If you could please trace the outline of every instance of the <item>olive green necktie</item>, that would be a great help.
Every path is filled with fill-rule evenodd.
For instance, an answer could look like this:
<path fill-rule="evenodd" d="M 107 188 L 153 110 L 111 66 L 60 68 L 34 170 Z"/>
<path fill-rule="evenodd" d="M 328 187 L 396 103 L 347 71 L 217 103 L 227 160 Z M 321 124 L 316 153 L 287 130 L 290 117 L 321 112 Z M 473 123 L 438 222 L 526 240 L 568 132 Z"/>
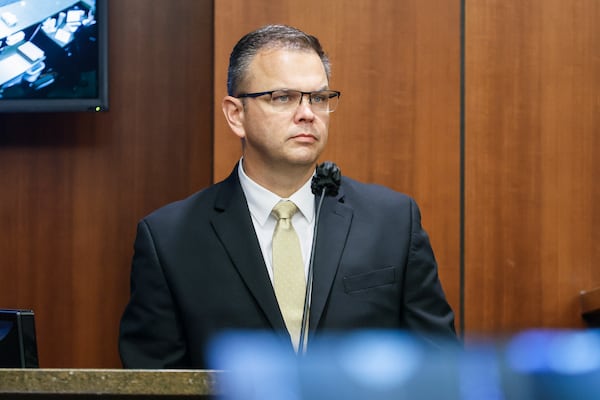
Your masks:
<path fill-rule="evenodd" d="M 297 234 L 291 222 L 292 217 L 298 210 L 297 206 L 291 201 L 280 201 L 273 209 L 272 214 L 278 219 L 273 236 L 273 280 L 275 292 L 286 326 L 290 334 L 293 346 L 297 351 L 299 343 L 305 292 L 305 274 L 299 239 Z"/>

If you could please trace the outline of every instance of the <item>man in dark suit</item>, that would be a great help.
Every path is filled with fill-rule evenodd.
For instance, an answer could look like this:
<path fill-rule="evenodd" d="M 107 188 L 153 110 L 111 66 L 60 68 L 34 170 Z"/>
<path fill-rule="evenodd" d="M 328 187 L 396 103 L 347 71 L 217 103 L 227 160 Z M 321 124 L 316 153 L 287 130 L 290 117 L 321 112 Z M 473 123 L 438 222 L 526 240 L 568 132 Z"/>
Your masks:
<path fill-rule="evenodd" d="M 178 202 L 165 206 L 139 222 L 131 275 L 131 298 L 122 318 L 119 343 L 122 362 L 126 368 L 207 368 L 206 346 L 216 335 L 229 330 L 266 330 L 288 344 L 290 351 L 299 347 L 298 329 L 303 311 L 285 298 L 297 285 L 303 293 L 312 249 L 314 226 L 318 222 L 318 236 L 314 250 L 314 280 L 310 305 L 307 349 L 319 333 L 364 329 L 408 330 L 434 345 L 456 340 L 453 313 L 446 300 L 438 276 L 436 262 L 427 236 L 421 226 L 418 207 L 410 197 L 377 185 L 368 185 L 343 177 L 338 194 L 324 198 L 319 221 L 315 221 L 316 197 L 311 191 L 311 182 L 317 161 L 327 143 L 329 115 L 335 109 L 340 93 L 329 89 L 329 60 L 315 37 L 290 27 L 274 25 L 261 28 L 244 36 L 231 52 L 228 80 L 228 94 L 221 104 L 230 128 L 242 141 L 242 158 L 227 179 Z M 285 200 L 291 200 L 297 212 L 290 217 L 301 255 L 302 282 L 277 290 L 282 273 L 278 262 L 274 261 L 274 230 L 280 225 L 272 209 Z"/>

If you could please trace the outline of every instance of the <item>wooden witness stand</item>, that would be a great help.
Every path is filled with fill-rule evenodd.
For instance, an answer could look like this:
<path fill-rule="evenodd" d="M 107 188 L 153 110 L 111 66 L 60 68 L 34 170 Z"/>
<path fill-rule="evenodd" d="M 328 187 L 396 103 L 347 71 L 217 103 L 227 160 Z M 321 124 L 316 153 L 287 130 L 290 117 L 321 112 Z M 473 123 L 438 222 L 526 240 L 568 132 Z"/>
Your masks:
<path fill-rule="evenodd" d="M 206 370 L 141 370 L 107 369 L 0 369 L 0 399 L 85 399 L 90 398 L 117 399 L 212 399 L 219 395 L 217 388 L 217 381 L 221 372 Z"/>

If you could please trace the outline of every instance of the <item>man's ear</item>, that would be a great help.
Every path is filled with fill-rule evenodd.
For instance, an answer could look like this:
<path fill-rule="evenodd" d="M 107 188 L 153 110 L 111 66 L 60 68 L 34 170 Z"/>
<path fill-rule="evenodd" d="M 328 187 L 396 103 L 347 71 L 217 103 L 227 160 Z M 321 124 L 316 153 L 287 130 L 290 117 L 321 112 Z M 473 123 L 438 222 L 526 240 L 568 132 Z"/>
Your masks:
<path fill-rule="evenodd" d="M 244 107 L 242 102 L 240 99 L 230 96 L 225 96 L 222 102 L 222 109 L 229 126 L 232 131 L 241 139 L 245 139 L 245 131 L 243 122 L 244 118 Z"/>

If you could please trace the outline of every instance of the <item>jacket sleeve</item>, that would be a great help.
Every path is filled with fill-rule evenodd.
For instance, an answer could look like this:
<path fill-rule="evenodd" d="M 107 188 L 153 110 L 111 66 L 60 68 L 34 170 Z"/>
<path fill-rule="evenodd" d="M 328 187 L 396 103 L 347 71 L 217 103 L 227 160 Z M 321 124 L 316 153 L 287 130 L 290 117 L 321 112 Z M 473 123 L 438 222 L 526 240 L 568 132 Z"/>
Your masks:
<path fill-rule="evenodd" d="M 450 343 L 454 344 L 458 343 L 454 325 L 454 314 L 446 299 L 438 274 L 438 268 L 428 236 L 421 226 L 421 218 L 419 209 L 415 201 L 411 198 L 411 222 L 410 245 L 405 273 L 404 304 L 404 313 L 405 323 L 410 331 L 413 331 L 430 343 L 438 347 Z"/>
<path fill-rule="evenodd" d="M 131 271 L 130 286 L 131 293 L 130 300 L 121 319 L 119 337 L 119 351 L 122 363 L 125 368 L 148 369 L 181 368 L 188 366 L 186 346 L 181 321 L 177 313 L 173 298 L 161 263 L 160 256 L 153 238 L 150 226 L 143 219 L 138 225 Z"/>

